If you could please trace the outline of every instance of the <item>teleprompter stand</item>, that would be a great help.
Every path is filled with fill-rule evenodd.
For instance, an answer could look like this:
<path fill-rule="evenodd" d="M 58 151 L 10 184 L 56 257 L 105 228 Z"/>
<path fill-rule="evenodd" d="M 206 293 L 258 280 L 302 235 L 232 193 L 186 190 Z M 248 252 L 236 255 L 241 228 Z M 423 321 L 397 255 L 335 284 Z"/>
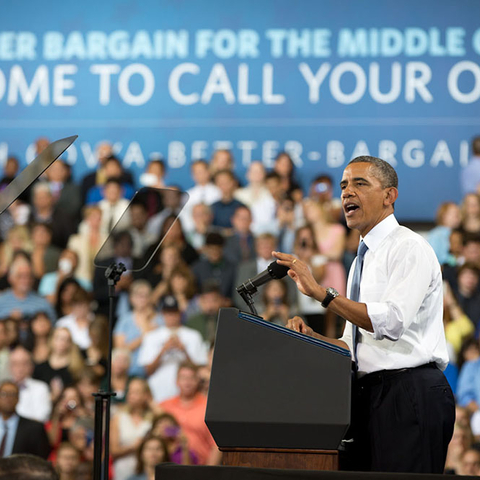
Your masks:
<path fill-rule="evenodd" d="M 114 308 L 115 288 L 118 281 L 120 280 L 122 273 L 126 271 L 126 266 L 122 263 L 117 264 L 113 263 L 105 270 L 105 277 L 107 278 L 109 290 L 109 323 L 108 346 L 108 354 L 106 375 L 107 377 L 107 391 L 101 389 L 96 393 L 93 394 L 95 398 L 94 448 L 94 480 L 109 479 L 109 465 L 110 411 L 111 397 L 116 396 L 116 393 L 111 391 L 111 369 L 112 347 L 112 332 L 114 321 Z M 105 424 L 103 421 L 105 416 Z"/>
<path fill-rule="evenodd" d="M 112 336 L 115 317 L 115 308 L 116 286 L 123 273 L 127 271 L 127 263 L 129 272 L 136 273 L 143 271 L 151 262 L 188 199 L 188 195 L 178 190 L 168 189 L 158 189 L 150 187 L 145 187 L 136 192 L 130 203 L 114 226 L 105 242 L 97 253 L 94 262 L 95 267 L 105 270 L 104 274 L 108 284 L 109 325 L 108 332 L 108 353 L 106 373 L 107 381 L 106 391 L 101 389 L 93 394 L 95 398 L 94 462 L 94 480 L 106 480 L 110 479 L 109 470 L 110 413 L 111 398 L 116 395 L 111 389 Z M 168 230 L 157 228 L 155 235 L 148 235 L 150 242 L 144 248 L 139 256 L 133 258 L 133 254 L 125 251 L 125 239 L 133 245 L 133 239 L 140 233 L 132 226 L 136 224 L 134 220 L 135 212 L 130 206 L 140 203 L 146 204 L 151 200 L 162 198 L 167 195 L 178 199 L 176 212 L 169 215 L 175 217 Z M 150 220 L 154 222 L 162 213 L 161 206 L 157 208 L 150 216 Z M 170 204 L 174 203 L 170 197 Z"/>

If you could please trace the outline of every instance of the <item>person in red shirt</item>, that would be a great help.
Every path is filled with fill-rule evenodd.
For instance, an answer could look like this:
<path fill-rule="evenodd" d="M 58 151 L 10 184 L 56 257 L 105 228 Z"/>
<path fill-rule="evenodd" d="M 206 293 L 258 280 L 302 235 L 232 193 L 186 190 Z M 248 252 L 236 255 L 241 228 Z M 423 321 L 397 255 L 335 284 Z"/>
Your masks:
<path fill-rule="evenodd" d="M 199 464 L 210 465 L 215 465 L 220 463 L 221 453 L 218 449 L 204 421 L 207 402 L 207 397 L 203 394 L 199 392 L 199 384 L 198 367 L 190 363 L 184 363 L 179 366 L 177 377 L 177 385 L 179 389 L 179 395 L 166 400 L 160 404 L 160 408 L 164 411 L 174 416 L 177 420 L 188 441 L 188 446 L 197 456 L 199 460 Z"/>

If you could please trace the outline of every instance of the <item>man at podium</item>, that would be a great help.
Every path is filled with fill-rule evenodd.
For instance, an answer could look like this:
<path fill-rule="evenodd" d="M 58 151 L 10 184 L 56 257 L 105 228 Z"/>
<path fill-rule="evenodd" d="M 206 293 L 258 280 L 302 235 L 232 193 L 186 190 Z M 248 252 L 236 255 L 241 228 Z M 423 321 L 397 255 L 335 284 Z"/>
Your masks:
<path fill-rule="evenodd" d="M 290 268 L 288 273 L 302 293 L 315 299 L 347 320 L 343 336 L 337 340 L 327 339 L 316 333 L 298 316 L 288 321 L 288 328 L 340 345 L 351 350 L 356 379 L 354 387 L 352 425 L 352 468 L 356 470 L 398 472 L 443 473 L 447 447 L 452 435 L 455 413 L 453 394 L 442 372 L 449 363 L 443 326 L 443 287 L 440 266 L 432 249 L 421 236 L 398 224 L 394 214 L 394 205 L 398 195 L 398 179 L 395 171 L 387 162 L 374 157 L 362 156 L 354 159 L 346 167 L 341 182 L 342 204 L 348 227 L 359 230 L 361 237 L 357 257 L 350 270 L 347 289 L 348 297 L 344 297 L 333 289 L 316 283 L 306 264 L 291 255 L 273 252 L 279 263 Z"/>

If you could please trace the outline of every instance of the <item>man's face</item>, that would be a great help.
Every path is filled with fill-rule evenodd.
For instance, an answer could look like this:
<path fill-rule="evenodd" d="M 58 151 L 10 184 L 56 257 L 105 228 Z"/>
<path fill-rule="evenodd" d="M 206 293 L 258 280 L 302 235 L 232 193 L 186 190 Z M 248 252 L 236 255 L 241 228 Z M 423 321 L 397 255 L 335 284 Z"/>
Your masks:
<path fill-rule="evenodd" d="M 0 413 L 9 416 L 15 413 L 16 408 L 19 398 L 18 392 L 18 388 L 14 385 L 10 384 L 4 384 L 0 391 Z"/>
<path fill-rule="evenodd" d="M 463 248 L 463 254 L 466 262 L 471 262 L 477 264 L 475 265 L 480 265 L 480 242 L 474 241 L 470 241 L 466 243 L 466 244 Z"/>
<path fill-rule="evenodd" d="M 181 368 L 178 373 L 177 380 L 177 385 L 180 391 L 180 395 L 188 398 L 193 396 L 198 391 L 199 383 L 199 379 L 195 371 L 189 368 Z"/>
<path fill-rule="evenodd" d="M 237 208 L 237 209 L 232 217 L 231 221 L 234 228 L 237 231 L 244 234 L 249 233 L 252 220 L 250 210 L 243 208 Z"/>
<path fill-rule="evenodd" d="M 80 462 L 79 453 L 73 448 L 69 448 L 65 447 L 60 450 L 57 457 L 57 465 L 62 473 L 63 474 L 73 474 L 78 466 Z"/>
<path fill-rule="evenodd" d="M 365 162 L 349 164 L 344 171 L 341 183 L 342 195 L 342 204 L 347 224 L 349 228 L 358 229 L 363 237 L 376 225 L 393 212 L 393 204 L 399 194 L 395 187 L 384 188 L 378 178 L 374 175 L 375 171 L 373 165 Z"/>
<path fill-rule="evenodd" d="M 192 166 L 192 176 L 196 184 L 204 185 L 210 181 L 210 174 L 208 168 L 205 164 L 201 163 L 197 163 Z"/>
<path fill-rule="evenodd" d="M 181 314 L 179 310 L 162 310 L 162 314 L 164 318 L 165 324 L 166 327 L 171 328 L 175 328 L 180 326 L 181 324 Z"/>
<path fill-rule="evenodd" d="M 200 305 L 203 312 L 209 315 L 217 314 L 222 305 L 222 296 L 217 292 L 209 292 L 203 293 L 200 297 Z"/>
<path fill-rule="evenodd" d="M 221 173 L 216 176 L 215 181 L 216 185 L 220 190 L 223 196 L 228 196 L 232 195 L 235 189 L 236 183 L 229 174 L 225 173 Z"/>
<path fill-rule="evenodd" d="M 32 270 L 30 266 L 27 262 L 22 262 L 15 266 L 9 276 L 9 281 L 14 291 L 21 294 L 26 294 L 31 290 L 33 279 L 32 274 Z"/>
<path fill-rule="evenodd" d="M 15 382 L 19 383 L 24 381 L 26 378 L 30 377 L 33 371 L 33 367 L 31 359 L 27 352 L 19 349 L 12 352 L 10 358 L 10 367 L 12 376 Z"/>
<path fill-rule="evenodd" d="M 480 452 L 473 450 L 468 450 L 463 456 L 460 467 L 460 475 L 467 475 L 476 476 L 480 475 Z"/>
<path fill-rule="evenodd" d="M 272 251 L 276 249 L 275 240 L 268 238 L 259 238 L 256 242 L 256 252 L 257 256 L 265 260 L 272 258 Z"/>

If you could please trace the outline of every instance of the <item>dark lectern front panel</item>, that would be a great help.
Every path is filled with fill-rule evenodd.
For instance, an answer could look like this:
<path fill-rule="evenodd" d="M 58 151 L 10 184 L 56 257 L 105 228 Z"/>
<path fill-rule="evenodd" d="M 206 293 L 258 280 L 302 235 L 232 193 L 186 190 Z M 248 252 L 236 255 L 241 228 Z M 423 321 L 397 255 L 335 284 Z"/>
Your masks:
<path fill-rule="evenodd" d="M 219 317 L 206 417 L 206 422 L 219 447 L 300 448 L 332 450 L 337 449 L 350 421 L 351 358 L 348 352 L 339 348 L 267 323 L 261 319 L 240 312 L 236 309 L 221 309 Z"/>

